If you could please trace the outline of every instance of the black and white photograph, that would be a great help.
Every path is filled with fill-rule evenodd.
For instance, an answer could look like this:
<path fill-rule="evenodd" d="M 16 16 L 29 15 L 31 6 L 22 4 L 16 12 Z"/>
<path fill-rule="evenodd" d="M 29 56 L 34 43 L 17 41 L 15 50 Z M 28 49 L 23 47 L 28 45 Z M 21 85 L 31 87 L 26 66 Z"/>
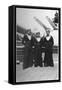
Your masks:
<path fill-rule="evenodd" d="M 50 9 L 46 8 L 48 9 L 40 8 L 42 9 L 32 8 L 24 8 L 19 7 L 19 9 L 17 6 L 16 11 L 16 82 L 26 82 L 43 81 L 48 81 L 59 80 L 59 64 L 60 66 L 59 61 L 59 32 L 60 28 L 59 27 L 60 23 L 59 22 L 59 11 L 58 9 L 54 10 L 56 9 Z"/>

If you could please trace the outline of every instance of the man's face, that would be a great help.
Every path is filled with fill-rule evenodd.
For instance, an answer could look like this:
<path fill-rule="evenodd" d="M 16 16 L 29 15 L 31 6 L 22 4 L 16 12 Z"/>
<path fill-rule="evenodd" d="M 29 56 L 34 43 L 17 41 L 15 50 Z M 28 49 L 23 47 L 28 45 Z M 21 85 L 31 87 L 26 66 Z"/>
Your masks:
<path fill-rule="evenodd" d="M 31 31 L 28 31 L 28 35 L 31 35 Z"/>
<path fill-rule="evenodd" d="M 46 32 L 48 37 L 50 35 L 50 31 L 48 30 Z"/>
<path fill-rule="evenodd" d="M 40 33 L 36 33 L 36 37 L 40 37 Z"/>

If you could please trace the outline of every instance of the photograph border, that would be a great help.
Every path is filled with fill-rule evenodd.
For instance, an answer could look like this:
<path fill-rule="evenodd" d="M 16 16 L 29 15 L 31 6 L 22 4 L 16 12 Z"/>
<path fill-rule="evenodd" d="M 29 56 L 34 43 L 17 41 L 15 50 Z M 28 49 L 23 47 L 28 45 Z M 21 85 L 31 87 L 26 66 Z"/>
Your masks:
<path fill-rule="evenodd" d="M 45 83 L 56 82 L 60 82 L 61 80 L 61 57 L 60 59 L 61 55 L 61 21 L 60 23 L 61 19 L 61 8 L 55 7 L 50 7 L 36 6 L 32 6 L 18 5 L 12 5 L 14 9 L 13 16 L 14 14 L 13 20 L 14 18 L 13 22 L 14 20 L 13 25 L 14 25 L 13 28 L 13 49 L 14 61 L 13 60 L 14 64 L 14 76 L 13 74 L 14 78 L 14 84 L 17 84 L 15 85 L 20 84 L 28 84 L 41 83 Z M 59 12 L 59 28 L 58 33 L 59 31 L 58 35 L 59 33 L 59 76 L 58 74 L 59 77 L 58 78 L 60 79 L 56 80 L 52 80 L 38 81 L 34 81 L 20 82 L 16 82 L 16 8 L 22 8 L 35 9 L 40 9 L 53 10 L 58 10 Z"/>

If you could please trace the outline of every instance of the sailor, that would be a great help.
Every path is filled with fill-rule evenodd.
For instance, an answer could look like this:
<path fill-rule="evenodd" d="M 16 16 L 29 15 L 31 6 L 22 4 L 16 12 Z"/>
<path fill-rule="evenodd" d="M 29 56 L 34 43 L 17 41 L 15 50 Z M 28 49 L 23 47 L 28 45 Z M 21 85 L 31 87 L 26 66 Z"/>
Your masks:
<path fill-rule="evenodd" d="M 53 46 L 54 42 L 53 38 L 50 34 L 50 29 L 49 27 L 46 31 L 46 37 L 44 39 L 45 52 L 44 62 L 44 66 L 52 66 L 53 67 L 54 66 L 53 59 L 53 54 L 52 56 L 53 50 Z"/>
<path fill-rule="evenodd" d="M 34 40 L 34 48 L 35 46 L 34 51 L 34 57 L 35 63 L 35 67 L 39 66 L 42 67 L 42 60 L 41 53 L 41 49 L 42 45 L 40 43 L 41 41 L 40 32 L 37 32 L 36 34 L 36 38 Z"/>
<path fill-rule="evenodd" d="M 32 50 L 32 43 L 31 34 L 31 30 L 27 30 L 29 31 L 24 35 L 22 42 L 25 46 L 24 51 L 24 56 L 23 65 L 23 69 L 25 69 L 29 67 L 32 67 L 33 63 L 33 59 Z"/>

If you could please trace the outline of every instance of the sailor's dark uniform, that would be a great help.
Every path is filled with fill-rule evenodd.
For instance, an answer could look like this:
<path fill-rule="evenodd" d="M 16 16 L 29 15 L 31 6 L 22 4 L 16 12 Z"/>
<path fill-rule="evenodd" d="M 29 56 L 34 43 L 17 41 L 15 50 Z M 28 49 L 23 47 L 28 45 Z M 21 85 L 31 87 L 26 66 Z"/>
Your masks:
<path fill-rule="evenodd" d="M 34 38 L 34 55 L 35 67 L 37 66 L 41 66 L 42 68 L 42 42 L 41 44 L 42 40 L 38 41 L 36 40 L 38 39 Z"/>
<path fill-rule="evenodd" d="M 52 52 L 53 54 L 53 48 L 52 50 L 54 42 L 53 39 L 53 38 L 52 35 L 48 41 L 45 36 L 44 41 L 45 51 L 44 64 L 46 66 L 54 66 Z"/>
<path fill-rule="evenodd" d="M 30 67 L 32 67 L 33 63 L 33 59 L 32 50 L 32 38 L 30 41 L 27 35 L 25 35 L 22 41 L 22 42 L 25 46 L 24 51 L 24 56 L 23 65 L 23 69 Z"/>

